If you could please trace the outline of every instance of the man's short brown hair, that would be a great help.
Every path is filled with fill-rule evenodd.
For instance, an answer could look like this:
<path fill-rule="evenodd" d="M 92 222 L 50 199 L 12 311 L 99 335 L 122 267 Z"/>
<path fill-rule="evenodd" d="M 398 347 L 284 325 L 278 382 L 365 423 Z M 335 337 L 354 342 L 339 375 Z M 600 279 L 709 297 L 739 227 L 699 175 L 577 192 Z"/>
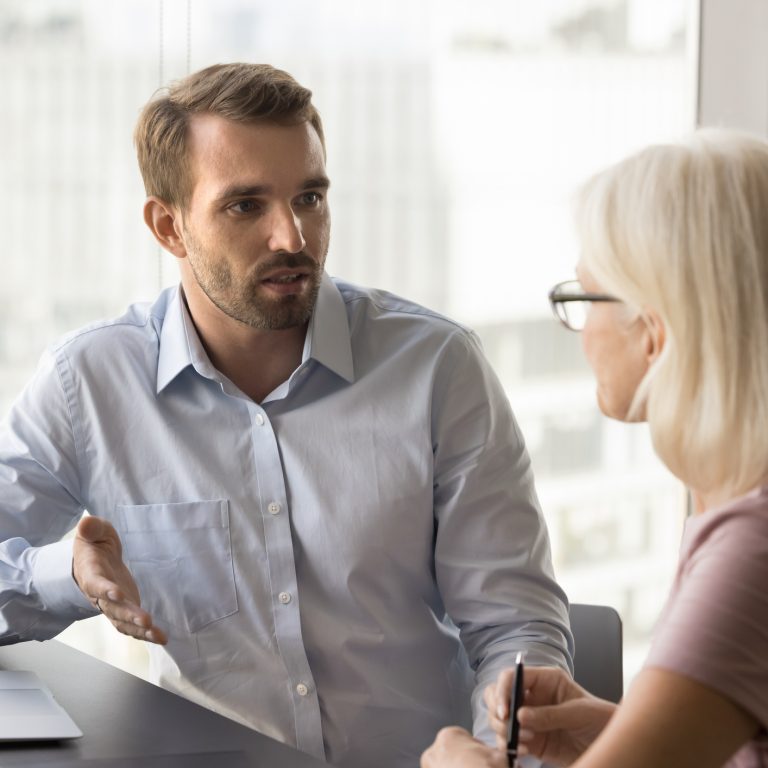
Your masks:
<path fill-rule="evenodd" d="M 142 110 L 134 133 L 139 165 L 147 195 L 157 196 L 168 203 L 185 209 L 191 198 L 193 182 L 189 168 L 187 146 L 188 124 L 193 115 L 208 113 L 238 122 L 260 121 L 289 125 L 308 122 L 314 127 L 324 148 L 324 136 L 320 116 L 311 101 L 312 93 L 286 72 L 265 64 L 231 63 L 210 66 L 173 83 L 160 91 Z"/>

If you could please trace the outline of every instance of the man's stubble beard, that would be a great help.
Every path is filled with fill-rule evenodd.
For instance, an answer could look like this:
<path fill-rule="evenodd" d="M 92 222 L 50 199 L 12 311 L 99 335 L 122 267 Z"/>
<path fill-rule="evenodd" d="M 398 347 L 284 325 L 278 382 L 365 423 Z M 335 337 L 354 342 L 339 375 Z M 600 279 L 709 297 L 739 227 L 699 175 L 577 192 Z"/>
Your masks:
<path fill-rule="evenodd" d="M 216 263 L 189 232 L 185 231 L 188 263 L 197 284 L 215 306 L 230 317 L 255 329 L 262 330 L 285 330 L 303 325 L 308 322 L 314 309 L 322 278 L 325 259 L 325 253 L 319 263 L 304 253 L 293 253 L 276 254 L 265 261 L 249 274 L 242 285 L 238 285 L 229 265 L 223 261 Z M 309 291 L 296 295 L 266 297 L 261 283 L 265 274 L 281 268 L 304 268 L 309 270 Z"/>

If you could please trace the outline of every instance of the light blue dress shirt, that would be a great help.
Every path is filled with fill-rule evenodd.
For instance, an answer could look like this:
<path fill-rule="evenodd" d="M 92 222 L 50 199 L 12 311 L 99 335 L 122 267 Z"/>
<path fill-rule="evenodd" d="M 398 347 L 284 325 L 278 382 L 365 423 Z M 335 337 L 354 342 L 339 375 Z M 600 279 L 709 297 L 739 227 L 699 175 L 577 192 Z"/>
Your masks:
<path fill-rule="evenodd" d="M 81 329 L 51 349 L 3 423 L 0 445 L 0 642 L 51 638 L 74 620 L 94 614 L 71 578 L 71 541 L 59 541 L 85 510 L 110 520 L 120 532 L 126 561 L 139 586 L 143 605 L 171 638 L 166 648 L 149 645 L 151 673 L 159 684 L 336 765 L 352 768 L 413 768 L 439 728 L 452 723 L 471 725 L 470 693 L 476 728 L 487 728 L 480 698 L 482 688 L 525 647 L 529 662 L 571 666 L 566 598 L 553 579 L 546 529 L 537 505 L 528 454 L 505 397 L 472 332 L 430 311 L 386 293 L 362 289 L 325 277 L 308 331 L 301 366 L 260 404 L 252 401 L 210 364 L 178 287 L 164 291 L 154 305 L 133 305 L 122 318 Z"/>

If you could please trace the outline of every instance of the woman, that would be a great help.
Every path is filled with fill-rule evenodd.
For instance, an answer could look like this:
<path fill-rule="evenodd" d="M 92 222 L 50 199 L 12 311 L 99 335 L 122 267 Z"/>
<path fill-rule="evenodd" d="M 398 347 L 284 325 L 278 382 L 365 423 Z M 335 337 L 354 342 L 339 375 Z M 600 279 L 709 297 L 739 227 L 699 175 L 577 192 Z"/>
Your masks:
<path fill-rule="evenodd" d="M 739 134 L 706 130 L 680 145 L 651 147 L 596 176 L 582 190 L 576 209 L 582 256 L 576 272 L 584 295 L 574 296 L 574 286 L 558 285 L 549 298 L 568 327 L 578 329 L 577 308 L 585 308 L 582 338 L 584 353 L 596 376 L 598 405 L 607 416 L 625 421 L 648 420 L 657 455 L 690 489 L 696 512 L 687 520 L 678 570 L 646 663 L 619 707 L 589 695 L 559 670 L 526 668 L 526 702 L 519 714 L 522 750 L 553 764 L 592 768 L 756 768 L 768 765 L 768 332 L 768 143 Z M 422 758 L 422 768 L 506 766 L 505 753 L 481 745 L 460 729 L 445 729 Z M 506 672 L 485 692 L 491 720 L 502 748 L 513 672 Z"/>

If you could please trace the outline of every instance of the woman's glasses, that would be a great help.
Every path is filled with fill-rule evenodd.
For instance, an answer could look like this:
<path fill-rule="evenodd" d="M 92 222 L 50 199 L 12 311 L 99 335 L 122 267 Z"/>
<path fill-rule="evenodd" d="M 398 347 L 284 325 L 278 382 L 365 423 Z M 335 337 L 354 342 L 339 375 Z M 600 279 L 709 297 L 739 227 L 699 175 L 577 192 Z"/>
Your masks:
<path fill-rule="evenodd" d="M 590 303 L 595 302 L 617 302 L 621 300 L 609 295 L 585 292 L 578 280 L 569 280 L 557 284 L 549 293 L 548 297 L 554 314 L 567 329 L 574 331 L 581 331 L 584 327 Z"/>

